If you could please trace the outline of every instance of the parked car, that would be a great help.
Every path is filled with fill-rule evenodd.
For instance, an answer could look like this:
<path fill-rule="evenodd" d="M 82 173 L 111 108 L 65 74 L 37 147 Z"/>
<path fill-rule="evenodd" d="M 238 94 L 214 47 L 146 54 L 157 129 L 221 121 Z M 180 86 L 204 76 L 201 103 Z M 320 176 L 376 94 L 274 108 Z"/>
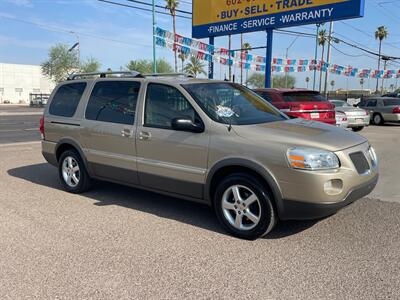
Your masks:
<path fill-rule="evenodd" d="M 331 215 L 354 201 L 367 195 L 374 189 L 378 179 L 378 164 L 375 152 L 365 137 L 326 124 L 300 119 L 291 120 L 252 91 L 241 85 L 228 82 L 188 78 L 180 76 L 144 76 L 137 73 L 95 73 L 101 78 L 94 78 L 94 73 L 69 76 L 69 80 L 58 85 L 54 91 L 40 121 L 40 130 L 43 138 L 42 153 L 47 161 L 58 168 L 60 181 L 65 189 L 72 193 L 83 193 L 89 189 L 92 179 L 106 180 L 210 205 L 214 209 L 221 224 L 232 234 L 240 238 L 255 239 L 268 234 L 279 220 L 312 219 Z"/>
<path fill-rule="evenodd" d="M 349 123 L 346 114 L 342 112 L 336 112 L 336 126 L 342 128 L 346 129 L 349 127 Z"/>
<path fill-rule="evenodd" d="M 383 97 L 389 97 L 396 98 L 400 98 L 400 92 L 395 92 L 391 93 L 383 95 Z"/>
<path fill-rule="evenodd" d="M 370 117 L 369 112 L 363 109 L 356 107 L 353 106 L 344 101 L 340 100 L 330 100 L 330 101 L 335 107 L 336 114 L 340 113 L 344 113 L 347 117 L 348 127 L 349 128 L 356 132 L 361 131 L 364 127 L 369 126 L 370 121 Z"/>
<path fill-rule="evenodd" d="M 303 89 L 256 89 L 255 92 L 286 114 L 291 118 L 301 118 L 309 120 L 319 121 L 327 124 L 336 125 L 336 122 L 334 106 L 323 96 L 320 93 Z"/>
<path fill-rule="evenodd" d="M 364 109 L 368 111 L 371 117 L 371 122 L 376 125 L 382 125 L 386 122 L 400 122 L 400 98 L 384 97 L 378 97 L 376 98 L 372 98 L 366 99 L 362 101 L 358 104 L 359 107 Z"/>

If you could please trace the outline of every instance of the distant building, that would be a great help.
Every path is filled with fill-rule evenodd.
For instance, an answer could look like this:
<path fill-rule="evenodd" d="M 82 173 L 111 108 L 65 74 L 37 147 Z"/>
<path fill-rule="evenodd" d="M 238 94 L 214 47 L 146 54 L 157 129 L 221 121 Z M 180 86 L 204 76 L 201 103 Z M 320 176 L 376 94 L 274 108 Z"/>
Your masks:
<path fill-rule="evenodd" d="M 28 104 L 30 100 L 30 94 L 50 94 L 54 88 L 54 84 L 52 81 L 42 74 L 40 66 L 34 65 L 12 64 L 8 64 L 0 63 L 0 103 L 23 104 Z"/>

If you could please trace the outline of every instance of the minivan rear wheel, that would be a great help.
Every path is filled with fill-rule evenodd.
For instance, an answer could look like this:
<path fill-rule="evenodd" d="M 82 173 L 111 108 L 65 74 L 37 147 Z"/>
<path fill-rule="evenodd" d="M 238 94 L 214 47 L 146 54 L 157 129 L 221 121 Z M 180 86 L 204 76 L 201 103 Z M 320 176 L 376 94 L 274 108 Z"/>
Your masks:
<path fill-rule="evenodd" d="M 374 114 L 373 117 L 372 122 L 373 120 L 374 125 L 381 125 L 385 122 L 384 121 L 383 117 L 379 114 Z"/>
<path fill-rule="evenodd" d="M 227 177 L 221 181 L 216 190 L 214 200 L 214 208 L 217 216 L 220 222 L 228 232 L 237 237 L 245 239 L 252 240 L 265 236 L 275 227 L 277 220 L 276 214 L 270 193 L 258 179 L 248 174 L 234 174 Z"/>
<path fill-rule="evenodd" d="M 71 193 L 80 194 L 78 193 L 83 193 L 90 189 L 90 178 L 87 172 L 84 164 L 80 156 L 76 151 L 72 150 L 68 150 L 61 154 L 59 161 L 59 177 L 64 189 Z"/>

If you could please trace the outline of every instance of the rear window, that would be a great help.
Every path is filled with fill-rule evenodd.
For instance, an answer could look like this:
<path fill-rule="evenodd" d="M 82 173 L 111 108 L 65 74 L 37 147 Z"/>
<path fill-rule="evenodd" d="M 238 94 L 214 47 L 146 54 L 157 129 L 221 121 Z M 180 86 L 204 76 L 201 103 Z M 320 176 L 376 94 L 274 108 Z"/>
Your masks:
<path fill-rule="evenodd" d="M 62 85 L 57 91 L 54 96 L 49 109 L 49 113 L 52 115 L 66 117 L 72 117 L 75 113 L 78 105 L 86 87 L 86 83 L 82 82 L 83 83 L 75 83 Z"/>
<path fill-rule="evenodd" d="M 395 106 L 400 105 L 400 99 L 385 99 L 384 101 L 383 99 L 384 105 L 385 106 Z"/>
<path fill-rule="evenodd" d="M 273 100 L 271 96 L 268 92 L 258 91 L 255 92 L 262 97 L 262 98 L 271 103 L 273 102 Z"/>
<path fill-rule="evenodd" d="M 327 100 L 325 97 L 319 94 L 313 93 L 284 93 L 282 96 L 284 101 L 287 102 L 326 102 Z"/>

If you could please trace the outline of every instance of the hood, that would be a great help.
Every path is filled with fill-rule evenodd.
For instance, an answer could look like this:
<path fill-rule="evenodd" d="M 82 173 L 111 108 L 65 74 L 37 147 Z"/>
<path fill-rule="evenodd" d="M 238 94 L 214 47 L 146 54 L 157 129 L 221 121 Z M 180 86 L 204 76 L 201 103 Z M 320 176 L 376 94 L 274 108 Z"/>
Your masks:
<path fill-rule="evenodd" d="M 234 126 L 235 132 L 240 136 L 255 142 L 263 141 L 267 142 L 269 141 L 284 144 L 290 147 L 309 147 L 333 151 L 338 151 L 352 147 L 367 142 L 367 139 L 358 134 L 338 128 L 332 125 L 325 124 L 320 122 L 310 121 L 302 119 L 295 119 L 291 120 L 254 125 L 238 126 Z"/>

